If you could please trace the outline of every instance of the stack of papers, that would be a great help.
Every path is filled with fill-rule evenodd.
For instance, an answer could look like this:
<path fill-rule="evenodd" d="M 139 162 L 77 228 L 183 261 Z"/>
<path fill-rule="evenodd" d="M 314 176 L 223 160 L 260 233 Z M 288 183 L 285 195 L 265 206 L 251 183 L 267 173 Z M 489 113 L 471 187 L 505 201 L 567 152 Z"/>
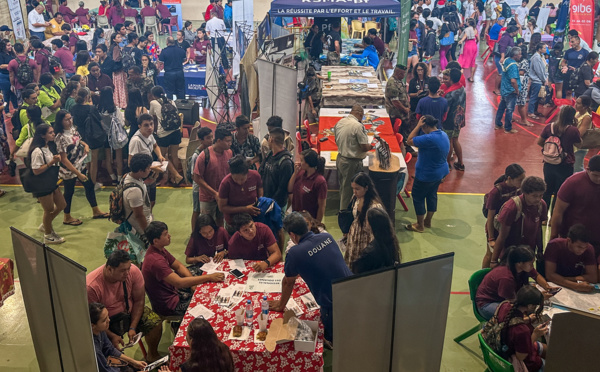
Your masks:
<path fill-rule="evenodd" d="M 207 320 L 213 317 L 214 313 L 210 310 L 201 304 L 197 303 L 195 307 L 189 310 L 189 314 L 197 318 L 201 316 L 205 319 Z"/>
<path fill-rule="evenodd" d="M 237 259 L 233 260 L 228 260 L 229 266 L 230 271 L 236 269 L 240 271 L 245 271 L 246 269 L 246 267 L 243 259 Z"/>
<path fill-rule="evenodd" d="M 218 271 L 217 269 L 221 266 L 222 262 L 216 263 L 214 262 L 212 258 L 211 258 L 209 262 L 205 263 L 201 266 L 201 270 L 208 274 L 218 273 L 222 273 L 227 274 L 227 272 L 223 271 Z"/>
<path fill-rule="evenodd" d="M 163 161 L 162 163 L 158 161 L 155 161 L 151 164 L 151 168 L 155 168 L 159 167 L 162 171 L 162 172 L 166 172 L 168 164 L 168 161 Z"/>
<path fill-rule="evenodd" d="M 222 288 L 218 293 L 215 300 L 219 306 L 224 307 L 229 310 L 231 310 L 244 299 L 245 288 L 246 286 L 241 284 L 237 284 L 226 288 Z"/>

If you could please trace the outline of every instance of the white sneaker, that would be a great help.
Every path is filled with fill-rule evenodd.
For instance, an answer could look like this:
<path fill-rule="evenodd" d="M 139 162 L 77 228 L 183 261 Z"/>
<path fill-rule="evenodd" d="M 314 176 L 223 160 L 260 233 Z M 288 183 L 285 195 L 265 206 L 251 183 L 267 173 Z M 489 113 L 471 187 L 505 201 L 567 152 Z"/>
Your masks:
<path fill-rule="evenodd" d="M 102 183 L 96 182 L 94 188 L 95 192 L 96 191 L 102 188 L 103 186 L 103 184 Z"/>
<path fill-rule="evenodd" d="M 44 235 L 44 243 L 47 244 L 59 244 L 64 243 L 65 239 L 61 237 L 57 234 L 54 231 L 53 233 Z"/>

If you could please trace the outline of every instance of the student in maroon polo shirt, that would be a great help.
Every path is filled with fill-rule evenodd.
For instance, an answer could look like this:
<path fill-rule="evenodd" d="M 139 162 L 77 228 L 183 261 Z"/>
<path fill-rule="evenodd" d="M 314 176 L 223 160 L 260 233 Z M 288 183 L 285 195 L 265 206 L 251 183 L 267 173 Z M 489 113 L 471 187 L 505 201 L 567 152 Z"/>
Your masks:
<path fill-rule="evenodd" d="M 547 292 L 552 289 L 542 275 L 539 274 L 533 267 L 534 256 L 528 246 L 512 246 L 507 249 L 507 253 L 501 264 L 493 269 L 486 275 L 478 288 L 476 295 L 476 304 L 480 314 L 486 319 L 490 319 L 494 314 L 497 308 L 502 301 L 509 300 L 514 300 L 516 294 L 520 288 L 528 284 L 529 278 L 534 279 L 540 286 L 546 290 L 545 296 L 550 297 L 551 295 Z"/>
<path fill-rule="evenodd" d="M 192 233 L 185 252 L 187 264 L 201 264 L 209 262 L 211 257 L 213 257 L 214 262 L 221 262 L 228 251 L 228 242 L 230 237 L 226 230 L 222 227 L 217 226 L 213 218 L 209 215 L 204 214 L 199 216 L 196 221 L 196 225 Z"/>
<path fill-rule="evenodd" d="M 252 266 L 254 270 L 260 272 L 278 263 L 283 258 L 277 244 L 277 241 L 270 228 L 264 224 L 257 222 L 255 223 L 250 215 L 246 213 L 234 215 L 233 222 L 238 231 L 230 238 L 229 245 L 228 258 L 233 259 L 255 260 L 259 261 Z"/>
<path fill-rule="evenodd" d="M 249 169 L 249 163 L 242 154 L 239 154 L 229 160 L 229 167 L 230 173 L 224 178 L 219 187 L 219 192 L 218 205 L 219 209 L 224 215 L 229 233 L 233 231 L 233 215 L 241 213 L 247 213 L 252 216 L 256 216 L 260 214 L 260 209 L 254 205 L 259 198 L 263 196 L 263 187 L 261 177 L 257 171 Z"/>
<path fill-rule="evenodd" d="M 586 227 L 589 234 L 590 243 L 594 246 L 596 257 L 600 257 L 600 212 L 600 169 L 600 155 L 596 155 L 591 158 L 585 171 L 576 173 L 567 179 L 560 188 L 556 198 L 555 208 L 552 216 L 551 225 L 551 239 L 555 238 L 559 236 L 565 237 L 570 227 L 577 223 L 581 223 Z"/>
<path fill-rule="evenodd" d="M 311 149 L 307 149 L 302 152 L 300 156 L 301 160 L 300 164 L 295 164 L 295 170 L 288 184 L 288 191 L 293 211 L 301 211 L 305 210 L 309 212 L 311 216 L 319 222 L 323 220 L 326 205 L 327 193 L 327 183 L 323 175 L 325 164 L 325 159 L 317 154 L 317 152 Z"/>
<path fill-rule="evenodd" d="M 576 291 L 585 292 L 590 292 L 595 288 L 589 283 L 597 283 L 598 279 L 597 274 L 596 260 L 594 254 L 594 250 L 589 241 L 588 235 L 585 227 L 581 224 L 574 224 L 569 230 L 567 238 L 555 238 L 548 243 L 544 257 L 545 257 L 546 275 L 548 280 L 559 285 Z"/>
<path fill-rule="evenodd" d="M 546 186 L 544 182 L 540 177 L 531 176 L 524 179 L 521 185 L 522 195 L 510 199 L 503 205 L 497 217 L 501 225 L 492 256 L 491 267 L 498 265 L 498 260 L 502 259 L 504 248 L 508 246 L 517 245 L 528 245 L 534 254 L 537 246 L 538 255 L 540 258 L 543 250 L 542 243 L 542 222 L 547 220 L 547 208 L 546 204 L 542 199 Z M 521 210 L 520 217 L 517 213 Z"/>
<path fill-rule="evenodd" d="M 144 277 L 145 287 L 153 309 L 158 314 L 164 316 L 183 316 L 192 298 L 193 291 L 197 285 L 207 282 L 221 282 L 225 278 L 222 273 L 198 276 L 193 276 L 190 272 L 181 262 L 177 260 L 164 248 L 170 244 L 171 237 L 167 226 L 164 222 L 152 221 L 145 230 L 145 235 L 151 244 L 146 253 L 142 267 L 142 273 Z"/>

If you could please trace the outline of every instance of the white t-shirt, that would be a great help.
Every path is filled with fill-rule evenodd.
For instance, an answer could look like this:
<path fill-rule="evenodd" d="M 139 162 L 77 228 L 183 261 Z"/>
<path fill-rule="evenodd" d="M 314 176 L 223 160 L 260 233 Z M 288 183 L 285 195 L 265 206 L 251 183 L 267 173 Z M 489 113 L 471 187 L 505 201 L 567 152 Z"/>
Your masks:
<path fill-rule="evenodd" d="M 466 19 L 470 18 L 473 13 L 475 12 L 475 8 L 473 3 L 471 2 L 464 2 L 463 5 L 465 9 L 465 19 Z"/>
<path fill-rule="evenodd" d="M 430 17 L 426 20 L 431 20 L 433 23 L 433 30 L 437 31 L 439 27 L 440 27 L 444 24 L 443 23 L 439 18 L 434 17 Z"/>
<path fill-rule="evenodd" d="M 153 135 L 147 138 L 142 135 L 138 130 L 132 137 L 129 144 L 129 154 L 133 156 L 137 154 L 146 154 L 152 156 L 152 152 L 154 151 L 154 145 L 157 143 Z"/>
<path fill-rule="evenodd" d="M 530 28 L 526 28 L 522 30 L 522 35 L 521 35 L 525 42 L 525 43 L 529 43 L 531 38 L 532 34 L 529 29 Z M 541 33 L 541 29 L 540 28 L 536 26 L 534 29 L 533 33 Z"/>
<path fill-rule="evenodd" d="M 31 168 L 36 170 L 41 168 L 43 165 L 48 164 L 52 161 L 54 155 L 47 146 L 39 149 L 39 147 L 33 150 L 31 154 Z M 58 166 L 58 163 L 57 163 L 52 166 Z"/>
<path fill-rule="evenodd" d="M 141 187 L 134 186 L 130 187 L 123 191 L 123 202 L 125 213 L 125 217 L 129 217 L 128 221 L 138 233 L 143 234 L 144 231 L 132 213 L 133 208 L 143 206 L 143 212 L 147 222 L 148 223 L 152 222 L 153 218 L 150 199 L 147 190 L 147 188 L 143 181 L 134 179 L 129 173 L 124 180 L 124 184 L 133 183 Z"/>
<path fill-rule="evenodd" d="M 43 15 L 38 13 L 34 8 L 28 15 L 28 24 L 29 30 L 33 31 L 34 32 L 43 32 L 47 29 L 44 26 L 40 27 L 32 26 L 36 23 L 43 24 L 46 22 Z"/>
<path fill-rule="evenodd" d="M 219 17 L 214 17 L 206 23 L 205 30 L 209 35 L 209 37 L 213 38 L 217 37 L 221 37 L 225 36 L 223 34 L 226 29 L 226 28 L 225 24 L 223 20 L 218 18 Z"/>
<path fill-rule="evenodd" d="M 515 15 L 518 21 L 521 26 L 525 26 L 525 20 L 527 16 L 529 13 L 529 8 L 521 6 L 518 6 L 515 11 Z"/>
<path fill-rule="evenodd" d="M 169 135 L 179 129 L 167 131 L 162 127 L 162 116 L 161 111 L 162 105 L 156 100 L 152 100 L 150 103 L 150 108 L 149 113 L 150 115 L 154 115 L 156 116 L 158 120 L 157 135 L 159 138 L 163 138 Z"/>

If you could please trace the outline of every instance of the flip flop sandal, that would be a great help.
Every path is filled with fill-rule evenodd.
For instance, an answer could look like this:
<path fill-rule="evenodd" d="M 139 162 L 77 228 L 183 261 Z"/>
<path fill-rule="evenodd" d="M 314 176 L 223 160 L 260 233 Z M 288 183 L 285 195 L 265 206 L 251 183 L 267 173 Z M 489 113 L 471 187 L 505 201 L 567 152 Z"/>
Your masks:
<path fill-rule="evenodd" d="M 105 214 L 97 215 L 93 216 L 92 219 L 105 219 L 110 217 L 110 214 L 108 213 L 103 213 Z"/>
<path fill-rule="evenodd" d="M 78 226 L 82 224 L 83 222 L 80 220 L 76 219 L 67 222 L 63 221 L 64 226 L 65 225 L 74 226 Z"/>
<path fill-rule="evenodd" d="M 421 231 L 414 228 L 412 224 L 407 224 L 409 225 L 405 225 L 405 229 L 409 231 L 418 232 L 418 233 L 422 233 L 425 231 Z"/>

